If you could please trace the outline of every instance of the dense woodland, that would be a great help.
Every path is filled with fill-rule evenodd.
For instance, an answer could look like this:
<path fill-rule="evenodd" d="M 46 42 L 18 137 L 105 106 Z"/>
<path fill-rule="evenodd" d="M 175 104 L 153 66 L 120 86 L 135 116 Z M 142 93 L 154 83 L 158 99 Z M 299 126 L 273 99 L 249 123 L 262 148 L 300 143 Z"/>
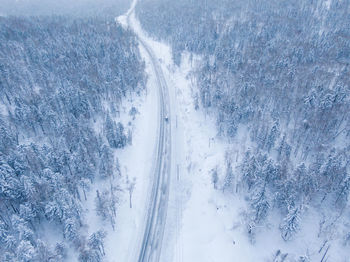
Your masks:
<path fill-rule="evenodd" d="M 282 240 L 291 241 L 299 232 L 305 214 L 312 208 L 320 213 L 318 236 L 328 240 L 338 238 L 347 249 L 350 244 L 350 167 L 350 1 L 298 0 L 294 1 L 278 0 L 199 0 L 141 0 L 136 7 L 136 13 L 143 27 L 150 35 L 171 44 L 175 64 L 180 65 L 184 51 L 201 59 L 194 61 L 193 75 L 196 85 L 193 99 L 198 108 L 215 117 L 219 136 L 229 143 L 236 140 L 242 145 L 239 149 L 236 142 L 228 152 L 223 174 L 215 178 L 215 187 L 227 195 L 240 194 L 246 198 L 248 209 L 245 214 L 246 230 L 253 244 L 254 237 L 277 211 L 280 215 L 279 228 Z M 103 261 L 105 232 L 98 231 L 87 236 L 83 203 L 95 180 L 110 181 L 110 190 L 96 191 L 95 208 L 100 217 L 115 229 L 120 171 L 117 151 L 131 142 L 131 131 L 119 121 L 121 103 L 128 95 L 143 92 L 146 79 L 136 40 L 133 34 L 117 25 L 113 19 L 55 17 L 2 17 L 4 9 L 0 12 L 0 261 L 65 261 L 72 249 L 78 252 L 79 261 Z M 8 14 L 24 15 L 27 11 L 25 3 L 20 10 L 12 6 L 14 1 L 0 0 L 6 4 Z M 53 246 L 49 244 L 45 233 L 48 228 L 58 231 L 58 243 Z M 68 4 L 61 14 L 71 14 L 81 9 Z M 91 8 L 83 9 L 98 15 L 101 10 L 95 8 L 96 2 L 90 0 Z M 39 0 L 37 14 L 47 13 L 42 7 Z M 113 7 L 106 7 L 115 16 Z M 298 261 L 308 261 L 306 256 Z"/>
<path fill-rule="evenodd" d="M 186 51 L 201 56 L 200 63 L 193 69 L 199 93 L 194 98 L 205 111 L 216 116 L 219 135 L 231 141 L 243 133 L 248 133 L 247 139 L 240 142 L 248 148 L 241 155 L 239 163 L 234 163 L 237 157 L 228 150 L 226 172 L 222 187 L 222 191 L 235 193 L 243 188 L 250 208 L 247 218 L 247 230 L 253 242 L 256 227 L 265 222 L 272 210 L 278 210 L 284 218 L 280 222 L 281 237 L 288 242 L 297 233 L 304 213 L 311 207 L 315 207 L 322 213 L 328 211 L 336 217 L 320 224 L 320 235 L 329 233 L 329 227 L 336 226 L 336 222 L 349 223 L 350 163 L 350 7 L 350 1 L 309 1 L 303 0 L 291 1 L 269 0 L 219 1 L 209 0 L 197 1 L 145 0 L 139 2 L 136 11 L 142 25 L 151 35 L 172 45 L 174 62 L 178 65 L 181 61 L 181 54 Z M 348 225 L 341 234 L 343 244 L 350 245 L 350 230 Z M 232 148 L 232 152 L 236 152 L 238 148 Z"/>
<path fill-rule="evenodd" d="M 6 18 L 1 17 L 0 25 L 0 261 L 63 261 L 67 258 L 68 246 L 72 247 L 79 252 L 79 261 L 101 261 L 104 254 L 103 243 L 105 232 L 99 231 L 85 236 L 84 211 L 82 204 L 92 183 L 101 178 L 111 182 L 111 190 L 104 192 L 96 191 L 96 210 L 101 218 L 115 226 L 118 179 L 120 171 L 116 150 L 125 146 L 131 140 L 130 133 L 118 120 L 121 100 L 132 93 L 140 93 L 145 87 L 144 63 L 140 59 L 137 41 L 132 33 L 123 29 L 113 21 L 96 18 L 87 18 L 75 19 L 64 17 L 23 18 L 13 17 Z M 44 228 L 54 227 L 56 231 L 55 236 L 62 241 L 53 247 L 47 244 Z"/>

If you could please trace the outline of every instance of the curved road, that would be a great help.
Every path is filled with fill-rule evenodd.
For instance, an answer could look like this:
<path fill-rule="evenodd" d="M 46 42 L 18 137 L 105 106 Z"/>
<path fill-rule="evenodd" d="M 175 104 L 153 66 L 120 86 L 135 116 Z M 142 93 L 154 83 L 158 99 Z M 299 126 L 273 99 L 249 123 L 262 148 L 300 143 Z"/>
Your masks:
<path fill-rule="evenodd" d="M 154 168 L 154 178 L 149 203 L 146 224 L 138 258 L 138 262 L 159 261 L 161 253 L 162 243 L 167 213 L 169 193 L 169 186 L 171 171 L 171 117 L 169 92 L 167 84 L 165 80 L 164 75 L 157 59 L 151 47 L 136 34 L 140 43 L 146 51 L 151 61 L 154 72 L 157 80 L 159 99 L 159 113 L 158 138 Z M 133 13 L 136 2 L 134 2 L 132 7 L 127 14 L 127 22 L 129 27 L 132 28 L 132 24 L 130 22 L 130 15 Z M 164 119 L 168 117 L 168 122 Z"/>

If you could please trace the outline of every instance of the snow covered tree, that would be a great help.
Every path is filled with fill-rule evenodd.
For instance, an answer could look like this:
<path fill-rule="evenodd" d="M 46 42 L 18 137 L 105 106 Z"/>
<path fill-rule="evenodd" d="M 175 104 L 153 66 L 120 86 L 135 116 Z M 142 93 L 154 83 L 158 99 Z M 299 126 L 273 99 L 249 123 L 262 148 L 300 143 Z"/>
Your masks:
<path fill-rule="evenodd" d="M 338 190 L 337 191 L 337 197 L 335 202 L 336 204 L 339 202 L 347 203 L 349 194 L 350 192 L 350 175 L 348 174 L 341 183 Z"/>
<path fill-rule="evenodd" d="M 92 234 L 89 239 L 88 244 L 89 247 L 93 250 L 97 251 L 101 257 L 105 255 L 104 244 L 104 240 L 106 236 L 106 232 L 102 231 L 97 231 L 97 232 Z"/>
<path fill-rule="evenodd" d="M 80 200 L 86 199 L 87 191 L 98 175 L 105 177 L 112 177 L 115 166 L 113 148 L 123 148 L 127 142 L 124 128 L 115 116 L 123 98 L 133 92 L 138 93 L 145 87 L 145 66 L 138 52 L 138 43 L 131 30 L 125 30 L 113 20 L 97 17 L 87 19 L 74 17 L 2 17 L 0 24 L 0 60 L 7 63 L 0 62 L 0 181 L 0 261 L 45 261 L 49 259 L 62 262 L 67 258 L 62 248 L 56 251 L 40 242 L 36 231 L 44 223 L 48 222 L 55 225 L 67 243 L 78 249 L 82 246 L 81 228 L 84 224 Z M 108 212 L 115 216 L 116 192 L 109 199 Z M 106 115 L 107 123 L 102 123 L 103 132 L 98 132 L 93 124 Z M 23 256 L 17 255 L 19 246 Z"/>
<path fill-rule="evenodd" d="M 217 166 L 211 170 L 211 180 L 213 184 L 214 189 L 217 189 L 217 185 L 219 180 L 218 173 L 218 166 Z"/>
<path fill-rule="evenodd" d="M 226 159 L 226 172 L 224 180 L 223 191 L 227 191 L 225 190 L 232 191 L 233 193 L 234 189 L 233 190 L 234 183 L 234 175 L 232 169 L 231 163 L 229 159 Z"/>
<path fill-rule="evenodd" d="M 37 257 L 36 251 L 34 247 L 30 242 L 31 241 L 23 240 L 19 243 L 17 250 L 16 255 L 17 253 L 17 261 L 22 262 L 27 262 L 36 261 Z"/>
<path fill-rule="evenodd" d="M 122 148 L 126 145 L 127 139 L 126 135 L 124 133 L 124 129 L 123 125 L 119 122 L 117 124 L 111 119 L 109 115 L 107 115 L 105 126 L 105 129 L 106 137 L 108 141 L 110 146 L 116 148 Z"/>
<path fill-rule="evenodd" d="M 111 192 L 104 190 L 101 194 L 98 190 L 96 191 L 95 206 L 97 214 L 98 215 L 103 219 L 101 220 L 109 220 L 113 229 L 115 229 L 116 208 L 115 206 L 117 203 L 117 199 L 113 191 L 117 189 L 111 187 Z"/>
<path fill-rule="evenodd" d="M 301 209 L 298 207 L 291 207 L 287 215 L 280 226 L 281 234 L 282 238 L 286 241 L 290 240 L 298 231 L 299 229 L 300 217 L 301 213 Z"/>
<path fill-rule="evenodd" d="M 251 197 L 251 205 L 254 216 L 253 220 L 257 225 L 261 222 L 267 217 L 270 206 L 267 195 L 266 194 L 266 188 L 264 185 L 263 187 L 259 189 L 260 188 L 255 189 Z"/>

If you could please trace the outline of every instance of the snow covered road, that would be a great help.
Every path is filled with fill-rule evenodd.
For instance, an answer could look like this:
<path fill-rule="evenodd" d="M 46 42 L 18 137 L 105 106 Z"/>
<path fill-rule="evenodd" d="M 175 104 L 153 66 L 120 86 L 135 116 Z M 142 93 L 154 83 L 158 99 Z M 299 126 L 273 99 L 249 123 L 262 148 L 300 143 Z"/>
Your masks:
<path fill-rule="evenodd" d="M 159 261 L 160 258 L 166 218 L 169 194 L 169 185 L 171 174 L 171 119 L 170 103 L 168 87 L 165 80 L 164 75 L 158 61 L 155 56 L 151 47 L 139 36 L 138 37 L 140 44 L 145 50 L 151 61 L 154 73 L 157 79 L 159 102 L 159 110 L 158 133 L 157 150 L 155 156 L 155 162 L 153 172 L 153 184 L 150 195 L 146 224 L 138 258 L 138 262 L 149 261 Z M 130 28 L 132 28 L 132 24 L 130 21 L 130 16 L 133 12 L 136 1 L 134 1 L 133 6 L 129 11 L 127 15 L 127 23 Z"/>
<path fill-rule="evenodd" d="M 140 42 L 143 46 L 149 55 L 153 64 L 154 70 L 156 75 L 159 88 L 160 118 L 158 129 L 159 137 L 157 149 L 156 163 L 156 167 L 154 171 L 154 178 L 148 215 L 140 253 L 138 261 L 159 261 L 166 217 L 167 213 L 167 208 L 169 193 L 169 186 L 171 170 L 171 127 L 170 129 L 171 121 L 166 121 L 165 118 L 171 119 L 169 107 L 169 99 L 167 93 L 167 88 L 162 71 L 150 48 L 140 38 Z"/>

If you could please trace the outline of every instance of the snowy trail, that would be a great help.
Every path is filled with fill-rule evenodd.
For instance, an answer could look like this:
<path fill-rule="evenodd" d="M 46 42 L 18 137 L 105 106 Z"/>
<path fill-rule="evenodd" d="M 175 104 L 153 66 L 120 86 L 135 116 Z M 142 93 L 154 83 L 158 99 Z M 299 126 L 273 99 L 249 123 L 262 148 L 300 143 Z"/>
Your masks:
<path fill-rule="evenodd" d="M 166 221 L 169 192 L 169 186 L 171 174 L 171 117 L 169 93 L 167 84 L 165 80 L 164 75 L 158 61 L 155 56 L 151 47 L 143 40 L 141 36 L 137 35 L 140 44 L 145 50 L 150 59 L 157 82 L 158 87 L 159 107 L 158 139 L 157 144 L 157 151 L 155 157 L 155 161 L 153 173 L 153 185 L 151 190 L 145 228 L 138 258 L 138 262 L 147 261 L 159 261 L 161 253 L 162 243 Z M 132 28 L 132 24 L 130 21 L 130 17 L 133 13 L 137 1 L 134 1 L 131 8 L 127 14 L 127 25 Z M 165 121 L 165 117 L 170 120 Z"/>

